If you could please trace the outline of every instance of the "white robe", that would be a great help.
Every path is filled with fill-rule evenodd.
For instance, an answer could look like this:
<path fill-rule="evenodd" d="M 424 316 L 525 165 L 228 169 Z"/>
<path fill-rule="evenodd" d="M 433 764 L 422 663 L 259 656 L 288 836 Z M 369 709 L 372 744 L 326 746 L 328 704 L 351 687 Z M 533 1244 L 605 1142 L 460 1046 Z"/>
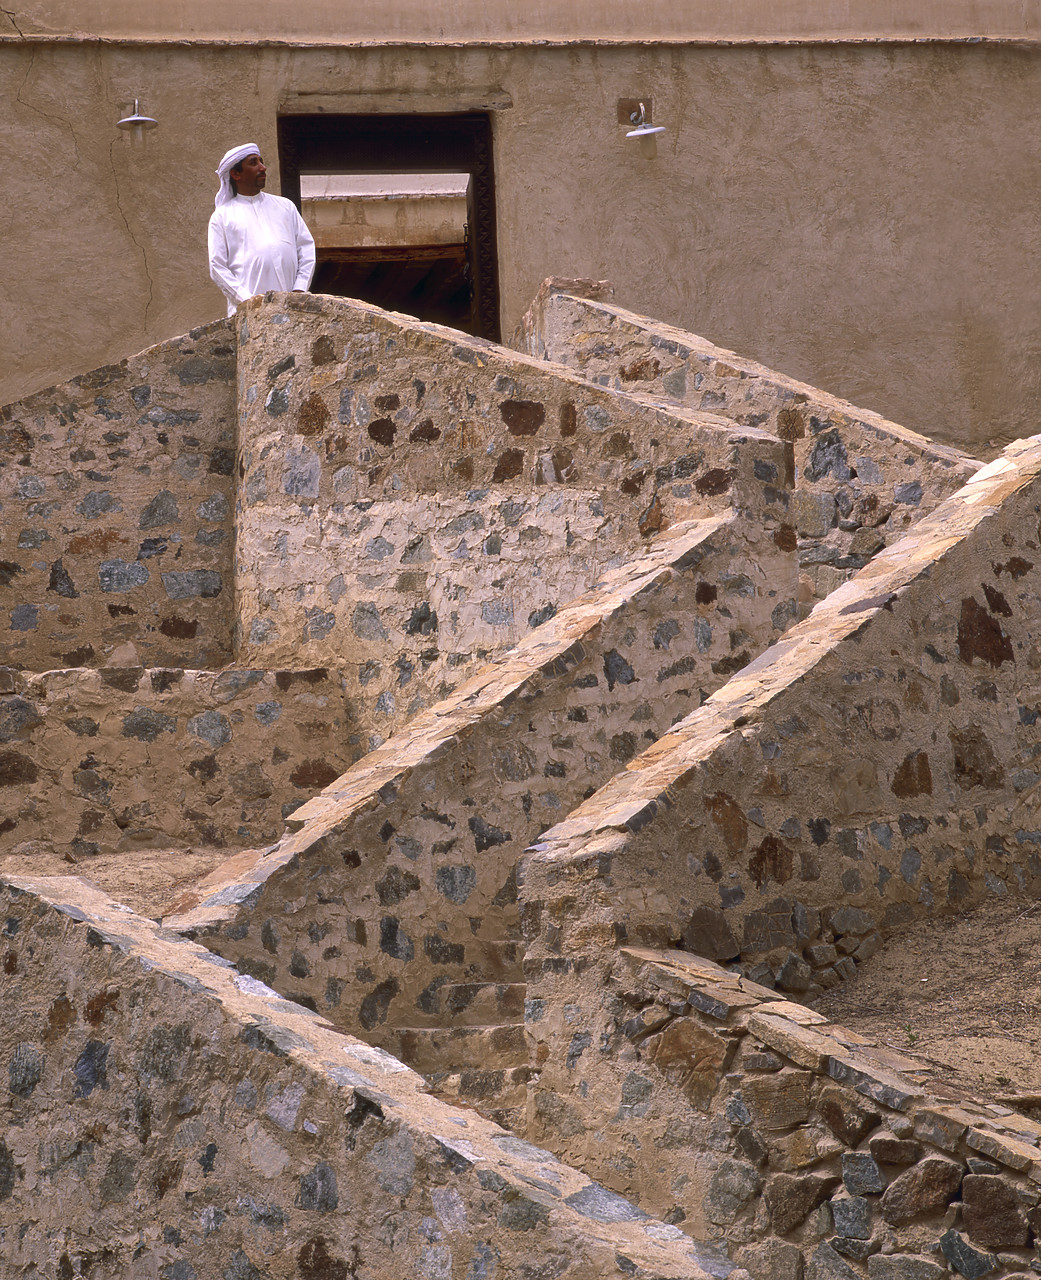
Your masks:
<path fill-rule="evenodd" d="M 210 218 L 208 235 L 210 276 L 228 299 L 228 316 L 233 315 L 238 304 L 248 298 L 270 290 L 287 291 L 308 289 L 315 266 L 315 248 L 313 239 L 298 211 L 290 200 L 264 192 L 252 196 L 239 195 L 219 207 Z"/>

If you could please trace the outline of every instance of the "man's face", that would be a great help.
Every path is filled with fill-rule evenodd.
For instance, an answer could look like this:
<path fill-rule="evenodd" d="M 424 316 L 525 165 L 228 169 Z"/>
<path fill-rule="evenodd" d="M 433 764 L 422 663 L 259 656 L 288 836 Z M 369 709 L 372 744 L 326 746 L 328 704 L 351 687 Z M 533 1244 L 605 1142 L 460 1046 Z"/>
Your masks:
<path fill-rule="evenodd" d="M 254 154 L 247 157 L 236 167 L 232 169 L 230 175 L 235 184 L 237 193 L 241 195 L 252 196 L 262 191 L 266 183 L 266 168 L 260 155 Z"/>

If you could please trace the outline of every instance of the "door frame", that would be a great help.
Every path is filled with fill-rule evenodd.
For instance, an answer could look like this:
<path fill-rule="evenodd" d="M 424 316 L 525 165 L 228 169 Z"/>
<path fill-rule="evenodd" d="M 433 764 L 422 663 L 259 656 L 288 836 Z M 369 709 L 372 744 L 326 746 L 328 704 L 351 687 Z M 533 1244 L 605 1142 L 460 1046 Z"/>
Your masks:
<path fill-rule="evenodd" d="M 279 115 L 277 129 L 282 194 L 300 207 L 300 175 L 302 170 L 321 174 L 442 173 L 470 173 L 469 211 L 473 224 L 469 229 L 475 329 L 478 336 L 500 342 L 498 266 L 491 116 L 484 113 L 413 115 L 383 114 L 322 114 Z"/>

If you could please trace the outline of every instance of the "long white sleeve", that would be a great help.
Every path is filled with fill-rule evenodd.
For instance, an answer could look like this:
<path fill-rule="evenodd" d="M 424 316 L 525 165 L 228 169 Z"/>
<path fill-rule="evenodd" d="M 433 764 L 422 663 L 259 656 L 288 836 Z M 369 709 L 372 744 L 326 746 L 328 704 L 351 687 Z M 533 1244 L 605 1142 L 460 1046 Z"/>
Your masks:
<path fill-rule="evenodd" d="M 233 271 L 224 222 L 215 212 L 210 218 L 208 230 L 208 248 L 210 276 L 227 299 L 229 306 L 229 315 L 235 307 L 249 295 L 236 280 Z"/>
<path fill-rule="evenodd" d="M 298 266 L 296 278 L 293 288 L 305 291 L 309 288 L 314 273 L 316 262 L 315 242 L 301 215 L 294 208 L 297 238 Z"/>

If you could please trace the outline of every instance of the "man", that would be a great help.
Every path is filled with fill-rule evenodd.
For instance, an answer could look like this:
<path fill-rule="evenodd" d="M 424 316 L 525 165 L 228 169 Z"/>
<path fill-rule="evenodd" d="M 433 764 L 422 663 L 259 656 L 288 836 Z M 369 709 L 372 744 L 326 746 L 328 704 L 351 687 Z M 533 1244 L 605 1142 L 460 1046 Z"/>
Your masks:
<path fill-rule="evenodd" d="M 216 172 L 220 182 L 208 234 L 210 276 L 228 299 L 228 316 L 233 315 L 240 301 L 270 290 L 306 292 L 315 268 L 315 242 L 295 206 L 287 199 L 265 193 L 266 169 L 256 144 L 248 143 L 227 151 Z"/>

